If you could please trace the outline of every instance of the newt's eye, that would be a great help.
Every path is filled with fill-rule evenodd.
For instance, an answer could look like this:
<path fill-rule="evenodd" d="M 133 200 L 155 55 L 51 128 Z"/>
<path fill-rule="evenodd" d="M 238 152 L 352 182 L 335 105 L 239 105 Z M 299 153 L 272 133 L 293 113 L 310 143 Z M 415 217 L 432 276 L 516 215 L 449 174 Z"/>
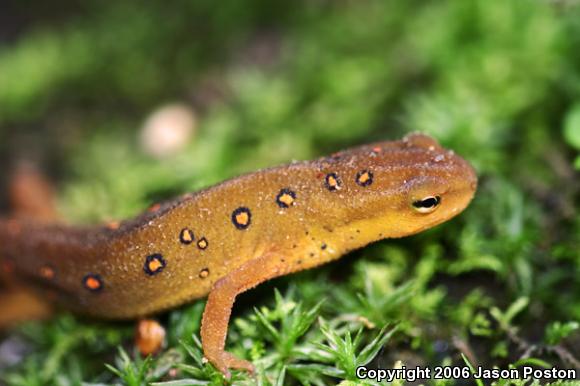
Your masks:
<path fill-rule="evenodd" d="M 428 196 L 420 200 L 414 201 L 412 204 L 413 207 L 417 212 L 426 214 L 434 211 L 439 205 L 441 201 L 440 196 Z"/>

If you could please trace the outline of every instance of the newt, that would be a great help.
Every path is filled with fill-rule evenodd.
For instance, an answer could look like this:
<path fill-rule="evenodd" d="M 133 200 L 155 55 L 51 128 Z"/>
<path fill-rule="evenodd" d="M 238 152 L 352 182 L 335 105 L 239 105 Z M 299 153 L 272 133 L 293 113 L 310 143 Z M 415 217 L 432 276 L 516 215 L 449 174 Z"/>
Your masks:
<path fill-rule="evenodd" d="M 477 178 L 473 168 L 464 159 L 440 146 L 434 139 L 422 134 L 411 134 L 399 141 L 381 142 L 360 146 L 312 161 L 298 162 L 249 173 L 175 200 L 153 206 L 144 214 L 134 219 L 95 226 L 70 226 L 42 218 L 13 217 L 0 220 L 0 261 L 5 279 L 17 278 L 51 296 L 60 304 L 78 313 L 105 319 L 128 319 L 145 317 L 208 295 L 200 332 L 205 357 L 227 377 L 231 368 L 253 371 L 252 364 L 225 351 L 226 336 L 232 307 L 237 295 L 270 279 L 324 264 L 377 240 L 410 236 L 444 222 L 457 215 L 467 207 L 476 190 Z"/>

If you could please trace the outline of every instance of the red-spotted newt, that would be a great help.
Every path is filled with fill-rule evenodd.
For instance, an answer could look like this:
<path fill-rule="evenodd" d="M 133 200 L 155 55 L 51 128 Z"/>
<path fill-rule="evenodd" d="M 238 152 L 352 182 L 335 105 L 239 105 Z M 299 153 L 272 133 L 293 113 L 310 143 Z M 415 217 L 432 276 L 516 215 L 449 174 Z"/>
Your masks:
<path fill-rule="evenodd" d="M 247 174 L 165 204 L 156 205 L 136 219 L 92 227 L 75 227 L 39 220 L 13 218 L 0 221 L 0 257 L 6 276 L 19 278 L 53 296 L 63 305 L 77 312 L 101 318 L 122 319 L 143 317 L 209 295 L 202 320 L 201 337 L 205 357 L 226 376 L 231 368 L 252 370 L 251 363 L 237 358 L 224 350 L 231 309 L 237 295 L 267 280 L 335 260 L 348 252 L 377 240 L 412 235 L 446 221 L 460 213 L 468 205 L 476 189 L 477 179 L 473 169 L 467 162 L 426 135 L 412 134 L 399 141 L 375 143 L 354 148 L 312 161 L 294 163 Z"/>

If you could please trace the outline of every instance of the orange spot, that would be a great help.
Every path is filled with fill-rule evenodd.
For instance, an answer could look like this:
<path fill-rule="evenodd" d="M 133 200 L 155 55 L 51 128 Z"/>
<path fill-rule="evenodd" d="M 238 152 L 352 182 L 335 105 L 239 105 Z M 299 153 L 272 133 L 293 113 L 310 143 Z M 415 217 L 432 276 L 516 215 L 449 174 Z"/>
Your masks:
<path fill-rule="evenodd" d="M 338 186 L 338 182 L 337 182 L 336 178 L 335 178 L 332 176 L 331 175 L 328 179 L 328 183 L 331 187 L 335 187 Z"/>
<path fill-rule="evenodd" d="M 374 147 L 373 146 L 372 151 L 376 153 L 380 153 L 382 150 L 382 148 L 380 147 Z"/>
<path fill-rule="evenodd" d="M 158 259 L 154 259 L 149 262 L 149 269 L 151 272 L 155 272 L 160 269 L 163 265 Z"/>
<path fill-rule="evenodd" d="M 330 173 L 326 175 L 325 180 L 325 184 L 327 188 L 331 191 L 336 191 L 341 189 L 341 181 L 337 174 L 335 173 Z"/>
<path fill-rule="evenodd" d="M 116 221 L 112 221 L 108 223 L 107 222 L 106 227 L 111 230 L 115 230 L 119 229 L 120 225 L 120 222 Z"/>
<path fill-rule="evenodd" d="M 144 265 L 144 272 L 148 275 L 152 276 L 162 272 L 163 268 L 166 266 L 166 262 L 161 254 L 156 253 L 146 257 Z"/>
<path fill-rule="evenodd" d="M 231 219 L 236 228 L 240 230 L 243 230 L 248 228 L 251 222 L 251 213 L 249 209 L 245 207 L 239 207 L 232 212 Z"/>
<path fill-rule="evenodd" d="M 39 272 L 40 276 L 44 278 L 45 279 L 50 280 L 54 279 L 55 275 L 55 272 L 53 268 L 49 266 L 44 266 L 40 268 Z"/>
<path fill-rule="evenodd" d="M 155 212 L 159 210 L 161 206 L 161 204 L 157 203 L 155 204 L 154 204 L 148 208 L 148 212 Z"/>
<path fill-rule="evenodd" d="M 359 181 L 360 183 L 364 183 L 368 181 L 370 178 L 369 174 L 366 172 L 361 175 L 360 174 Z"/>
<path fill-rule="evenodd" d="M 373 173 L 367 170 L 364 170 L 357 173 L 356 180 L 357 184 L 358 184 L 363 187 L 369 186 L 373 181 Z"/>
<path fill-rule="evenodd" d="M 189 244 L 193 241 L 194 237 L 193 233 L 190 229 L 186 228 L 182 230 L 180 236 L 180 241 L 185 244 Z"/>
<path fill-rule="evenodd" d="M 93 290 L 97 290 L 101 288 L 103 286 L 102 285 L 101 281 L 96 278 L 92 276 L 90 276 L 85 279 L 85 285 L 88 289 Z"/>
<path fill-rule="evenodd" d="M 204 278 L 208 277 L 209 275 L 209 269 L 207 268 L 205 268 L 201 270 L 199 274 L 199 277 L 203 279 Z"/>
<path fill-rule="evenodd" d="M 200 239 L 197 244 L 198 246 L 198 248 L 202 249 L 202 250 L 207 248 L 208 244 L 208 243 L 204 236 L 203 238 Z"/>
<path fill-rule="evenodd" d="M 294 198 L 289 194 L 285 193 L 279 197 L 279 201 L 283 203 L 287 206 L 289 206 L 293 204 L 294 202 Z"/>
<path fill-rule="evenodd" d="M 246 212 L 242 212 L 240 213 L 239 213 L 235 216 L 237 224 L 244 225 L 248 224 L 249 218 L 248 213 Z"/>
<path fill-rule="evenodd" d="M 164 343 L 166 333 L 164 328 L 155 320 L 140 320 L 137 326 L 135 341 L 137 347 L 143 356 L 151 355 L 157 353 L 162 347 Z"/>

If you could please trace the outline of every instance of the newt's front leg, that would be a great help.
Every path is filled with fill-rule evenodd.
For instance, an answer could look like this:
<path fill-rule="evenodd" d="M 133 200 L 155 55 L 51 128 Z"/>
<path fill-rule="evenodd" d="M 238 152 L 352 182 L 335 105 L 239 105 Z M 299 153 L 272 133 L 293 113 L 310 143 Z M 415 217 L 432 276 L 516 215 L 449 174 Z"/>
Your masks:
<path fill-rule="evenodd" d="M 253 372 L 255 367 L 249 362 L 238 358 L 224 350 L 231 311 L 236 296 L 241 293 L 267 280 L 283 274 L 279 261 L 273 253 L 266 253 L 250 261 L 240 267 L 219 280 L 214 284 L 209 295 L 202 319 L 201 330 L 202 345 L 205 357 L 220 371 L 228 378 L 231 376 L 228 368 L 241 369 Z"/>

